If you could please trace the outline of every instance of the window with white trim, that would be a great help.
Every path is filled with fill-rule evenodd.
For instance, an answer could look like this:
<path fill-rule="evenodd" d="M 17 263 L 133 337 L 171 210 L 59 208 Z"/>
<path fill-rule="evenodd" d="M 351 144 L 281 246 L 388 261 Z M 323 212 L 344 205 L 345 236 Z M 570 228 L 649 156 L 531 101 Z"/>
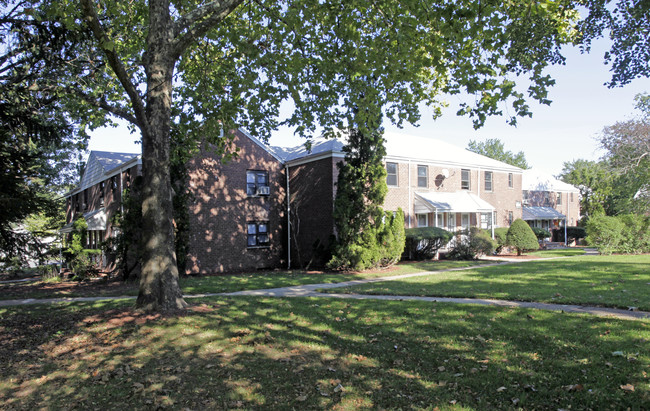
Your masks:
<path fill-rule="evenodd" d="M 424 165 L 418 165 L 417 168 L 417 179 L 418 187 L 428 188 L 428 166 Z"/>
<path fill-rule="evenodd" d="M 484 187 L 485 191 L 490 192 L 491 192 L 493 187 L 492 183 L 493 173 L 490 171 L 485 171 L 484 174 Z"/>
<path fill-rule="evenodd" d="M 469 190 L 471 186 L 470 181 L 471 177 L 470 176 L 470 170 L 468 169 L 461 169 L 461 189 L 468 190 Z"/>
<path fill-rule="evenodd" d="M 387 162 L 386 165 L 387 176 L 386 177 L 386 184 L 389 186 L 398 186 L 398 164 L 396 163 Z"/>
<path fill-rule="evenodd" d="M 513 177 L 513 173 L 508 173 L 508 186 L 509 188 L 513 188 L 514 186 Z"/>
<path fill-rule="evenodd" d="M 427 214 L 417 214 L 417 226 L 420 227 L 427 227 L 428 225 L 428 218 Z"/>
<path fill-rule="evenodd" d="M 556 206 L 558 206 L 562 205 L 562 195 L 561 193 L 557 193 L 556 202 Z"/>
<path fill-rule="evenodd" d="M 260 247 L 269 245 L 268 224 L 267 222 L 247 222 L 247 247 Z"/>
<path fill-rule="evenodd" d="M 247 195 L 252 196 L 266 196 L 270 194 L 269 178 L 268 171 L 254 170 L 247 170 L 246 175 L 247 191 Z"/>

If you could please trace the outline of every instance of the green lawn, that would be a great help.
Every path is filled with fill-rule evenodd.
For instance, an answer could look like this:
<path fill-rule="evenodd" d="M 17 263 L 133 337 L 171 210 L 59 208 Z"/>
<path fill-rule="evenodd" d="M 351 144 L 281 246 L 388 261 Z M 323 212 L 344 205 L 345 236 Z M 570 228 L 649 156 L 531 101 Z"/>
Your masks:
<path fill-rule="evenodd" d="M 431 261 L 402 263 L 385 270 L 377 270 L 355 273 L 320 272 L 321 271 L 308 272 L 296 270 L 292 271 L 263 271 L 236 275 L 202 276 L 181 278 L 180 283 L 184 294 L 196 294 L 230 292 L 245 290 L 282 287 L 316 283 L 331 283 L 385 276 L 471 266 L 486 263 L 477 261 Z M 22 283 L 0 284 L 0 299 L 51 298 L 64 297 L 138 295 L 138 286 L 134 283 L 112 283 L 76 282 L 58 283 L 39 281 L 38 282 Z"/>
<path fill-rule="evenodd" d="M 467 297 L 546 302 L 564 304 L 579 304 L 625 308 L 630 307 L 637 307 L 642 310 L 650 310 L 650 255 L 619 255 L 617 256 L 585 256 L 479 268 L 462 271 L 439 273 L 426 276 L 333 289 L 327 292 L 341 293 L 384 294 L 453 297 Z"/>
<path fill-rule="evenodd" d="M 650 409 L 650 322 L 617 320 L 544 311 L 409 301 L 346 301 L 326 299 L 275 299 L 242 297 L 205 299 L 186 314 L 173 317 L 144 316 L 126 308 L 127 302 L 0 308 L 0 401 L 5 409 L 295 409 L 547 409 Z"/>
<path fill-rule="evenodd" d="M 579 256 L 584 254 L 584 248 L 567 248 L 565 249 L 556 249 L 542 250 L 531 252 L 526 253 L 525 255 L 538 257 L 545 258 L 562 257 L 566 257 Z"/>

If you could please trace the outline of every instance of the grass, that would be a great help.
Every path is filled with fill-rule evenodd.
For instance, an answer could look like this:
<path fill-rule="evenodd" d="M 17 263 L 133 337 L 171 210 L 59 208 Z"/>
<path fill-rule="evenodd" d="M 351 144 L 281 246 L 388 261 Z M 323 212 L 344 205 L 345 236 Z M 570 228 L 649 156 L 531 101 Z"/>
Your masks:
<path fill-rule="evenodd" d="M 4 409 L 232 409 L 435 409 L 650 409 L 650 322 L 617 320 L 533 310 L 418 302 L 360 301 L 350 302 L 326 299 L 266 299 L 241 297 L 206 299 L 185 315 L 171 317 L 147 316 L 130 311 L 125 302 L 0 308 L 0 400 Z"/>
<path fill-rule="evenodd" d="M 316 283 L 332 283 L 394 275 L 477 265 L 484 262 L 472 261 L 431 261 L 402 263 L 385 270 L 375 270 L 357 273 L 286 271 L 268 271 L 231 275 L 203 276 L 180 278 L 180 284 L 184 294 L 196 294 L 230 292 L 245 290 L 282 287 Z M 12 299 L 96 296 L 105 296 L 138 295 L 138 286 L 134 283 L 124 283 L 120 282 L 108 284 L 99 282 L 70 282 L 54 284 L 43 281 L 23 283 L 0 284 L 0 300 Z"/>
<path fill-rule="evenodd" d="M 543 258 L 566 257 L 580 256 L 584 254 L 584 248 L 567 248 L 565 249 L 557 249 L 541 250 L 532 252 L 528 252 L 524 255 L 533 256 Z"/>
<path fill-rule="evenodd" d="M 563 304 L 577 304 L 625 308 L 633 306 L 643 310 L 650 310 L 650 255 L 618 255 L 614 256 L 587 256 L 486 267 L 462 271 L 438 273 L 430 275 L 336 289 L 329 291 L 338 293 L 385 294 L 450 297 L 466 297 L 545 302 Z"/>

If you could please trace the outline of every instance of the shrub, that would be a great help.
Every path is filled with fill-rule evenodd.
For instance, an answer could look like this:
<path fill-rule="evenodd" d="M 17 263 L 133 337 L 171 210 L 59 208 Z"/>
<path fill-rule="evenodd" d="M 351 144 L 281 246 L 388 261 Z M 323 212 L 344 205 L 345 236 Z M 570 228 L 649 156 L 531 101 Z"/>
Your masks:
<path fill-rule="evenodd" d="M 394 214 L 390 211 L 385 212 L 385 220 L 382 225 L 378 238 L 381 249 L 380 266 L 385 267 L 391 266 L 399 261 L 405 248 L 405 239 L 404 214 L 401 208 Z"/>
<path fill-rule="evenodd" d="M 618 218 L 624 226 L 622 234 L 623 234 L 623 240 L 618 251 L 625 253 L 636 254 L 650 252 L 650 218 L 640 215 L 629 214 L 619 216 Z"/>
<path fill-rule="evenodd" d="M 538 240 L 543 240 L 543 239 L 551 237 L 552 234 L 548 231 L 541 228 L 535 227 L 531 227 L 535 235 Z"/>
<path fill-rule="evenodd" d="M 625 227 L 621 220 L 616 217 L 601 215 L 597 215 L 591 217 L 587 223 L 586 229 L 587 235 L 586 239 L 587 244 L 598 248 L 599 252 L 603 254 L 610 254 L 619 250 L 624 240 L 624 231 Z"/>
<path fill-rule="evenodd" d="M 500 253 L 507 244 L 507 237 L 508 227 L 499 227 L 494 229 L 494 234 L 497 244 L 495 252 Z"/>
<path fill-rule="evenodd" d="M 403 257 L 412 260 L 421 260 L 434 258 L 439 249 L 445 246 L 453 237 L 452 233 L 441 228 L 435 227 L 420 227 L 405 229 L 406 240 L 406 244 Z"/>
<path fill-rule="evenodd" d="M 538 240 L 530 226 L 522 219 L 516 219 L 511 225 L 507 232 L 506 241 L 507 245 L 517 248 L 517 255 L 522 255 L 523 252 L 533 250 L 537 250 L 539 246 Z"/>
<path fill-rule="evenodd" d="M 457 240 L 453 248 L 447 256 L 448 259 L 465 260 L 472 260 L 484 255 L 493 253 L 497 244 L 490 236 L 487 232 L 477 227 L 472 227 L 468 230 L 464 230 L 457 234 Z"/>
<path fill-rule="evenodd" d="M 75 279 L 86 279 L 96 275 L 98 273 L 92 261 L 91 255 L 95 255 L 102 252 L 98 250 L 85 249 L 83 245 L 86 244 L 87 226 L 86 221 L 82 218 L 78 218 L 73 225 L 72 240 L 69 245 L 69 246 L 65 251 L 65 257 L 70 267 L 75 275 Z"/>

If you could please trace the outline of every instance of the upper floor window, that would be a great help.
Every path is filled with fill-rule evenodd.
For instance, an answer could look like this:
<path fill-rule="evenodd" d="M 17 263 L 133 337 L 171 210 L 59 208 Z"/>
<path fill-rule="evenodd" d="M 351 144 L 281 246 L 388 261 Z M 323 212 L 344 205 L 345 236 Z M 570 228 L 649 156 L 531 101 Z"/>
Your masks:
<path fill-rule="evenodd" d="M 269 195 L 270 191 L 269 182 L 268 171 L 248 170 L 246 175 L 247 183 L 247 194 L 250 196 Z"/>
<path fill-rule="evenodd" d="M 397 163 L 393 163 L 387 162 L 386 165 L 387 176 L 386 177 L 386 184 L 389 186 L 398 186 L 398 165 Z"/>
<path fill-rule="evenodd" d="M 561 193 L 557 193 L 556 205 L 562 205 L 562 195 Z"/>
<path fill-rule="evenodd" d="M 88 189 L 87 189 L 83 191 L 83 209 L 86 210 L 87 210 L 89 206 L 88 201 Z"/>
<path fill-rule="evenodd" d="M 103 182 L 100 182 L 100 188 L 99 186 L 100 192 L 100 202 L 102 206 L 104 205 L 105 187 L 105 181 L 101 181 Z"/>
<path fill-rule="evenodd" d="M 489 192 L 493 190 L 493 186 L 492 181 L 493 173 L 490 171 L 485 171 L 484 174 L 484 189 Z"/>
<path fill-rule="evenodd" d="M 268 227 L 268 223 L 264 222 L 248 222 L 247 225 L 247 246 L 252 247 L 267 246 L 269 243 Z"/>
<path fill-rule="evenodd" d="M 543 206 L 547 206 L 545 207 L 551 206 L 550 193 L 551 192 L 545 191 L 543 197 Z"/>
<path fill-rule="evenodd" d="M 468 169 L 461 169 L 461 189 L 469 190 L 471 186 L 470 183 L 470 170 Z"/>
<path fill-rule="evenodd" d="M 508 186 L 509 188 L 513 188 L 514 187 L 513 174 L 514 173 L 508 173 Z"/>
<path fill-rule="evenodd" d="M 574 196 L 572 191 L 570 194 L 570 202 L 573 202 L 574 200 Z"/>
<path fill-rule="evenodd" d="M 417 177 L 418 183 L 418 187 L 422 187 L 427 188 L 428 186 L 428 166 L 420 165 L 417 166 L 417 171 L 418 175 Z"/>
<path fill-rule="evenodd" d="M 524 205 L 528 205 L 529 203 L 529 192 L 528 190 L 524 190 L 523 189 L 522 194 L 523 199 L 522 197 L 523 203 Z"/>

